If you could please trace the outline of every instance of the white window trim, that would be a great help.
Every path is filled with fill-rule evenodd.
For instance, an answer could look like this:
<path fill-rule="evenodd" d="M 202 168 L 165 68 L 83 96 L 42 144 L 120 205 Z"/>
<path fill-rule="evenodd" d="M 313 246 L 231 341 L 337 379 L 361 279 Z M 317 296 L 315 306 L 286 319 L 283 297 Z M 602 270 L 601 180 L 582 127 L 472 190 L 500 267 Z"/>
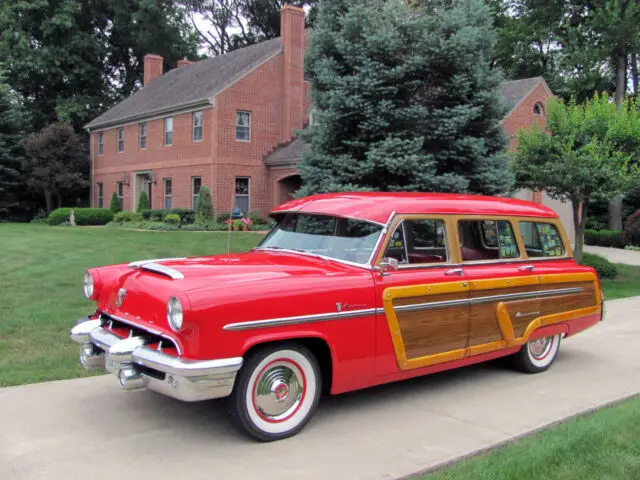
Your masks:
<path fill-rule="evenodd" d="M 174 123 L 173 119 L 174 119 L 174 116 L 164 117 L 163 126 L 163 143 L 165 147 L 174 145 L 173 144 Z M 167 125 L 167 120 L 171 118 L 171 143 L 167 143 L 167 132 L 168 134 Z"/>
<path fill-rule="evenodd" d="M 124 153 L 125 145 L 125 132 L 124 127 L 119 127 L 117 130 L 117 149 L 118 153 Z M 122 142 L 122 149 L 120 149 L 120 145 Z M 122 138 L 120 138 L 120 134 L 122 134 Z"/>
<path fill-rule="evenodd" d="M 138 124 L 139 126 L 139 148 L 142 150 L 146 150 L 148 144 L 147 143 L 147 123 L 148 122 L 144 121 Z M 143 148 L 142 144 L 142 140 L 144 137 L 144 141 L 145 145 Z M 142 131 L 144 125 L 144 136 L 142 135 Z"/>
<path fill-rule="evenodd" d="M 199 143 L 203 141 L 204 135 L 204 114 L 202 110 L 192 112 L 192 142 Z M 201 131 L 200 139 L 195 139 L 195 132 L 197 127 L 195 123 L 196 115 L 200 113 L 200 123 L 199 127 Z"/>
<path fill-rule="evenodd" d="M 236 176 L 234 183 L 234 205 L 233 209 L 235 209 L 237 205 L 237 200 L 236 202 L 238 196 L 247 197 L 247 212 L 243 212 L 248 216 L 251 210 L 251 177 L 245 176 Z M 237 194 L 235 191 L 235 182 L 239 179 L 245 179 L 248 181 L 248 185 L 247 194 Z"/>
<path fill-rule="evenodd" d="M 200 179 L 200 190 L 202 187 L 202 177 L 200 176 L 192 176 L 191 179 L 191 192 L 192 204 L 192 208 L 194 211 L 197 203 L 197 198 L 199 194 L 199 191 L 197 195 L 195 192 L 195 179 Z"/>
<path fill-rule="evenodd" d="M 172 184 L 172 178 L 164 178 L 163 181 L 163 208 L 167 209 L 166 204 L 167 197 L 171 199 L 171 207 L 168 208 L 173 208 L 172 195 L 172 191 L 171 194 L 167 195 L 167 181 L 171 182 L 171 186 Z M 172 187 L 171 190 L 173 190 Z"/>
<path fill-rule="evenodd" d="M 239 142 L 250 143 L 252 138 L 252 112 L 244 110 L 236 110 L 235 134 L 235 138 L 237 142 Z M 249 126 L 248 124 L 249 138 L 247 139 L 239 139 L 237 133 L 237 129 L 239 126 L 243 127 L 245 126 L 239 125 L 238 124 L 238 114 L 240 113 L 245 113 L 249 115 Z"/>
<path fill-rule="evenodd" d="M 103 156 L 104 154 L 104 132 L 98 132 L 97 135 L 97 155 L 99 156 Z"/>

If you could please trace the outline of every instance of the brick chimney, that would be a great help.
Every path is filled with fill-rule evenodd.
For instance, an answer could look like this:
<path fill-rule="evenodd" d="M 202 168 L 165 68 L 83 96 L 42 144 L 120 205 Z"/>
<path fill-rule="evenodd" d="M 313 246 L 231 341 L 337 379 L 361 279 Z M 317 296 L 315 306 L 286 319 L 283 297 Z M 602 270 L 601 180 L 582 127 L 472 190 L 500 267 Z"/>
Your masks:
<path fill-rule="evenodd" d="M 287 5 L 281 9 L 281 40 L 284 59 L 284 85 L 282 142 L 288 142 L 295 134 L 296 130 L 302 129 L 304 124 L 305 110 L 304 71 L 305 37 L 305 13 L 303 9 Z"/>
<path fill-rule="evenodd" d="M 188 60 L 185 56 L 184 58 L 177 61 L 177 67 L 179 68 L 183 66 L 189 65 L 195 62 Z"/>
<path fill-rule="evenodd" d="M 144 56 L 144 76 L 143 85 L 146 86 L 152 81 L 157 78 L 163 76 L 163 57 L 153 54 L 148 54 Z"/>

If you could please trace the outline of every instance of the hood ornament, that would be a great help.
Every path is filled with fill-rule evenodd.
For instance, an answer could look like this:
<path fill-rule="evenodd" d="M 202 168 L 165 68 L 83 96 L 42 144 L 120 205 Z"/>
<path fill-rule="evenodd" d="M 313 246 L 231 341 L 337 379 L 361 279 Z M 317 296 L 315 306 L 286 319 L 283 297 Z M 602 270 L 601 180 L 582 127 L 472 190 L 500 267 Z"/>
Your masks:
<path fill-rule="evenodd" d="M 117 293 L 116 303 L 116 307 L 119 308 L 120 308 L 124 300 L 125 294 L 126 296 L 126 291 L 124 288 L 120 288 Z"/>

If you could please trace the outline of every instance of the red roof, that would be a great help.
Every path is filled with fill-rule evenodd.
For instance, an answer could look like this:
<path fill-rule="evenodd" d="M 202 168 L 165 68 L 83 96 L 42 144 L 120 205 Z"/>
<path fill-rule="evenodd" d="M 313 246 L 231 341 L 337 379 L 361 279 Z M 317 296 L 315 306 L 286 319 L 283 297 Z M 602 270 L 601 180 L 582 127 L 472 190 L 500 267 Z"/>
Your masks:
<path fill-rule="evenodd" d="M 335 193 L 315 195 L 289 201 L 274 209 L 271 213 L 298 212 L 322 214 L 356 218 L 386 225 L 392 213 L 412 214 L 441 214 L 506 215 L 551 218 L 559 217 L 553 210 L 541 204 L 509 198 L 459 194 L 423 193 L 356 192 L 351 193 Z"/>

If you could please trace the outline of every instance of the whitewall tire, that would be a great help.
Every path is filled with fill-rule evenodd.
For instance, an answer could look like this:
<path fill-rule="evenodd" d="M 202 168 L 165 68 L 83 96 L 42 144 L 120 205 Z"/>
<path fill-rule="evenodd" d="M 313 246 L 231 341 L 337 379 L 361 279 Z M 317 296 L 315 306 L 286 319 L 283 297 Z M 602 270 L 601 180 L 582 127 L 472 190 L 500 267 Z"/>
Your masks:
<path fill-rule="evenodd" d="M 561 338 L 561 334 L 551 336 L 543 337 L 528 342 L 523 345 L 521 349 L 514 357 L 515 365 L 518 370 L 528 373 L 538 373 L 547 370 L 554 361 L 558 354 Z"/>
<path fill-rule="evenodd" d="M 252 353 L 246 360 L 236 379 L 233 392 L 229 400 L 229 413 L 234 424 L 242 431 L 261 441 L 270 441 L 282 439 L 296 434 L 308 423 L 316 409 L 320 397 L 322 384 L 320 368 L 314 354 L 303 346 L 294 344 L 283 344 L 263 348 Z"/>

